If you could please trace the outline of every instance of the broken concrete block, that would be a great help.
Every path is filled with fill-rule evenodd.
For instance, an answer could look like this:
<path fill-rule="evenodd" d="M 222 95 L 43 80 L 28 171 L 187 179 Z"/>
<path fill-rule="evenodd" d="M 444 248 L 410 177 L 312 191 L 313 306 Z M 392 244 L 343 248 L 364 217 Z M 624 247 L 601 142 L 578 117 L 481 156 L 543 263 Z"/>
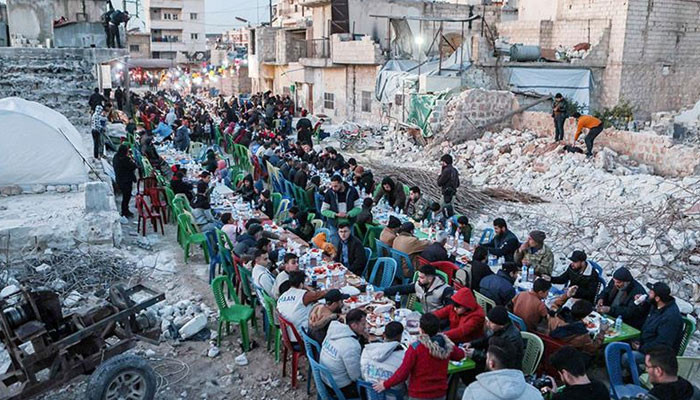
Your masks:
<path fill-rule="evenodd" d="M 14 285 L 8 285 L 0 291 L 0 298 L 6 298 L 20 290 L 18 286 Z"/>
<path fill-rule="evenodd" d="M 179 329 L 179 333 L 182 338 L 185 339 L 192 337 L 206 327 L 207 321 L 207 317 L 203 314 L 199 314 L 192 319 Z"/>
<path fill-rule="evenodd" d="M 88 182 L 85 186 L 85 197 L 86 213 L 94 212 L 111 211 L 114 206 L 115 208 L 111 190 L 107 183 L 103 182 Z"/>
<path fill-rule="evenodd" d="M 46 273 L 51 270 L 51 266 L 50 266 L 47 264 L 44 263 L 40 265 L 34 268 L 37 273 Z"/>
<path fill-rule="evenodd" d="M 60 185 L 56 187 L 56 191 L 60 193 L 63 193 L 70 192 L 71 188 L 70 189 L 70 185 Z"/>
<path fill-rule="evenodd" d="M 43 193 L 46 192 L 46 187 L 45 185 L 37 184 L 36 185 L 32 185 L 31 189 L 32 193 L 37 194 Z"/>

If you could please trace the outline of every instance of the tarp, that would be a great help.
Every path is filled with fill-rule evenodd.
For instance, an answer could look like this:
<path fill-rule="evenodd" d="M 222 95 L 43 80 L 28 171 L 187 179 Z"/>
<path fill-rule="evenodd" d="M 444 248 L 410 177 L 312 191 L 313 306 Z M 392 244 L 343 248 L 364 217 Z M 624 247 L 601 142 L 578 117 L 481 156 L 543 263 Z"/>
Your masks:
<path fill-rule="evenodd" d="M 590 104 L 590 91 L 592 86 L 590 70 L 586 69 L 554 68 L 531 68 L 509 67 L 510 73 L 510 79 L 509 83 L 512 90 L 516 90 L 526 92 L 532 92 L 544 95 L 554 95 L 559 92 L 570 101 L 574 101 L 582 106 L 582 113 L 588 113 Z"/>
<path fill-rule="evenodd" d="M 86 158 L 81 135 L 65 116 L 41 104 L 14 97 L 0 99 L 0 162 L 0 186 L 15 185 L 23 186 L 36 184 L 51 185 L 64 185 L 85 183 L 88 178 L 88 169 L 80 155 Z"/>

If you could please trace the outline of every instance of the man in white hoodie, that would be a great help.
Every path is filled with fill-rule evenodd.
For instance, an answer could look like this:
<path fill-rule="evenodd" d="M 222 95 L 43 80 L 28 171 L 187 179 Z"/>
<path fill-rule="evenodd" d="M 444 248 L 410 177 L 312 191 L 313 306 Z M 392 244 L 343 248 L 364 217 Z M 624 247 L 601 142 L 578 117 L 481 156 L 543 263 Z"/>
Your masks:
<path fill-rule="evenodd" d="M 518 362 L 515 356 L 516 351 L 511 343 L 502 337 L 492 337 L 489 342 L 489 347 L 487 351 L 486 366 L 489 371 L 478 375 L 475 382 L 471 383 L 466 389 L 461 400 L 542 400 L 542 396 L 539 390 L 525 382 L 523 372 L 518 369 Z"/>
<path fill-rule="evenodd" d="M 346 316 L 346 325 L 336 320 L 330 323 L 326 337 L 323 343 L 320 358 L 320 364 L 329 369 L 336 383 L 346 398 L 359 398 L 356 382 L 361 376 L 361 360 L 362 346 L 359 338 L 366 336 L 366 313 L 359 309 L 353 309 Z"/>
<path fill-rule="evenodd" d="M 369 382 L 375 383 L 379 381 L 384 381 L 390 378 L 400 366 L 403 360 L 405 352 L 405 348 L 401 345 L 401 340 L 404 329 L 400 322 L 393 321 L 386 325 L 384 332 L 384 342 L 369 343 L 363 350 L 360 362 L 361 362 L 362 379 Z M 404 383 L 403 383 L 392 388 L 402 393 L 406 393 L 406 388 Z M 393 399 L 393 396 L 388 394 L 387 399 Z"/>

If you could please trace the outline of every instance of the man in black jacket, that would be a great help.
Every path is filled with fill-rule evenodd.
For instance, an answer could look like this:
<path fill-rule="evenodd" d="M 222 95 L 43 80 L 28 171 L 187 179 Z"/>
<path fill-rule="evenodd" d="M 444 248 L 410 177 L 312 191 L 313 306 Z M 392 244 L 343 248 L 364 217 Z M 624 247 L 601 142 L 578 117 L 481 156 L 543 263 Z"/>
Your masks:
<path fill-rule="evenodd" d="M 451 155 L 445 153 L 440 160 L 442 169 L 438 179 L 437 184 L 441 189 L 443 197 L 444 206 L 448 211 L 448 216 L 452 216 L 454 212 L 452 204 L 458 188 L 460 186 L 459 175 L 458 171 L 452 166 L 453 160 Z"/>
<path fill-rule="evenodd" d="M 485 323 L 485 331 L 483 336 L 468 343 L 468 347 L 466 351 L 467 355 L 476 362 L 476 373 L 483 372 L 485 368 L 486 354 L 488 347 L 489 340 L 493 337 L 500 337 L 512 344 L 515 350 L 514 359 L 517 360 L 517 366 L 522 363 L 524 352 L 524 344 L 518 328 L 510 320 L 507 309 L 503 306 L 496 306 L 489 311 Z"/>
<path fill-rule="evenodd" d="M 519 247 L 519 242 L 516 236 L 510 231 L 508 229 L 506 222 L 503 218 L 496 218 L 493 222 L 495 236 L 490 242 L 484 245 L 487 249 L 489 254 L 499 257 L 504 257 L 506 262 L 510 262 L 514 261 L 514 253 Z"/>
<path fill-rule="evenodd" d="M 551 284 L 568 284 L 576 289 L 572 297 L 576 299 L 585 299 L 593 303 L 597 294 L 599 282 L 597 271 L 587 261 L 587 256 L 585 252 L 580 250 L 575 250 L 569 258 L 571 263 L 567 269 L 562 275 L 551 278 Z"/>
<path fill-rule="evenodd" d="M 431 262 L 442 261 L 449 261 L 449 257 L 446 248 L 445 250 L 445 245 L 447 241 L 447 233 L 443 231 L 439 231 L 437 234 L 436 240 L 421 252 L 421 257 Z"/>
<path fill-rule="evenodd" d="M 643 399 L 648 400 L 696 400 L 700 398 L 700 391 L 684 378 L 678 376 L 678 363 L 675 352 L 669 346 L 658 346 L 650 348 L 645 357 L 645 365 L 649 376 L 649 380 L 654 386 Z"/>
<path fill-rule="evenodd" d="M 624 267 L 620 267 L 613 273 L 613 278 L 607 285 L 605 289 L 598 298 L 597 311 L 602 314 L 607 314 L 615 318 L 620 315 L 624 322 L 640 330 L 646 318 L 645 308 L 640 305 L 635 304 L 635 298 L 639 295 L 645 295 L 646 291 L 642 285 L 632 277 L 632 275 L 628 269 Z"/>
<path fill-rule="evenodd" d="M 494 274 L 493 270 L 487 265 L 488 254 L 487 249 L 483 247 L 477 247 L 474 252 L 471 262 L 471 281 L 468 286 L 473 290 L 479 290 L 481 281 L 484 277 Z"/>
<path fill-rule="evenodd" d="M 360 240 L 356 237 L 351 235 L 350 225 L 347 223 L 340 223 L 338 226 L 338 235 L 340 240 L 335 247 L 337 249 L 334 261 L 342 263 L 348 270 L 361 277 L 367 261 L 365 250 Z"/>
<path fill-rule="evenodd" d="M 92 112 L 94 112 L 97 105 L 103 105 L 106 100 L 99 92 L 99 88 L 95 88 L 89 99 L 89 105 L 91 109 Z"/>
<path fill-rule="evenodd" d="M 307 117 L 307 111 L 302 109 L 301 113 L 301 117 L 298 121 L 296 126 L 297 132 L 297 140 L 303 144 L 312 144 L 312 125 L 311 121 Z"/>

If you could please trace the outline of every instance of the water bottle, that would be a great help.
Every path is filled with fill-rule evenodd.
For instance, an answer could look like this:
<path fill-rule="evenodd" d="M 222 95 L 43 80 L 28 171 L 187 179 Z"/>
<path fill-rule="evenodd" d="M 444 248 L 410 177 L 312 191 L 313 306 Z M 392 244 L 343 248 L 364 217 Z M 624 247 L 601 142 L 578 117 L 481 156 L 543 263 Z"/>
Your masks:
<path fill-rule="evenodd" d="M 370 302 L 374 297 L 374 287 L 372 284 L 368 284 L 366 288 L 366 291 L 369 297 L 370 297 Z"/>
<path fill-rule="evenodd" d="M 527 266 L 523 265 L 521 269 L 521 281 L 523 282 L 527 282 L 528 280 L 528 270 Z"/>
<path fill-rule="evenodd" d="M 395 295 L 394 299 L 397 309 L 400 308 L 401 308 L 401 296 L 399 292 L 398 291 Z"/>
<path fill-rule="evenodd" d="M 615 321 L 614 329 L 618 334 L 621 330 L 623 321 L 621 316 L 618 316 Z"/>
<path fill-rule="evenodd" d="M 533 266 L 529 266 L 528 271 L 528 276 L 529 280 L 534 282 L 535 278 L 535 270 Z"/>
<path fill-rule="evenodd" d="M 278 253 L 278 261 L 283 262 L 284 258 L 286 254 L 286 249 L 283 247 L 281 247 Z"/>

